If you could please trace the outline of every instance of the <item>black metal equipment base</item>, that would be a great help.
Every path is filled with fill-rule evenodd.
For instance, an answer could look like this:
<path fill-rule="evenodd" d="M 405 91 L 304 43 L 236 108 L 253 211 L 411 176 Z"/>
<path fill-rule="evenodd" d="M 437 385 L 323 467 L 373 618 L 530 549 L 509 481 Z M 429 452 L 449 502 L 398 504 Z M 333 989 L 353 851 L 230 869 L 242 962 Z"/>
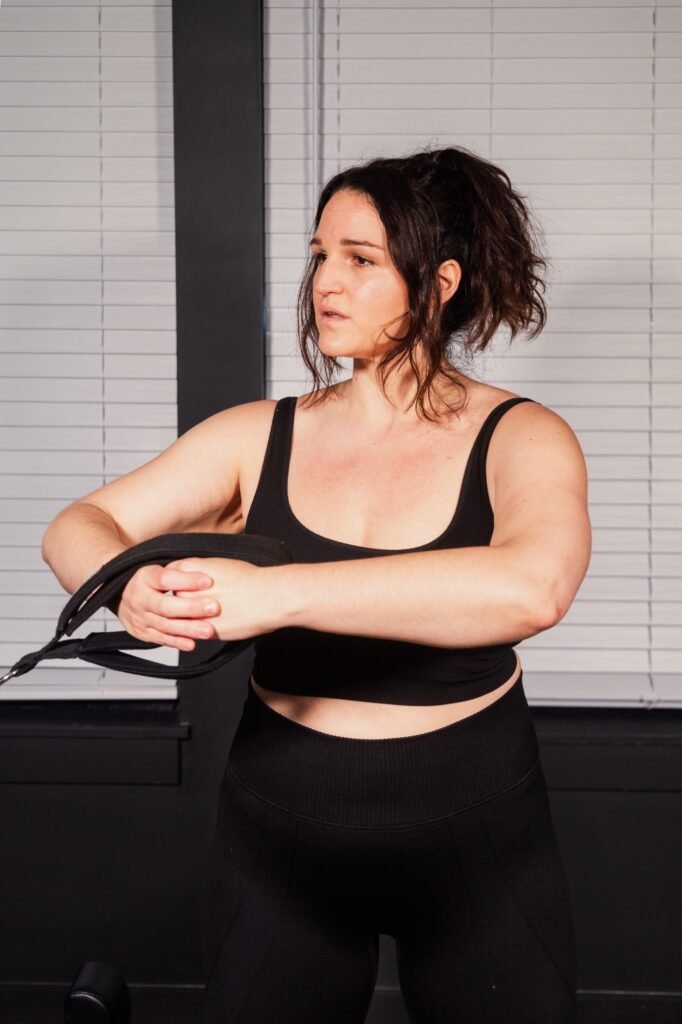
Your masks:
<path fill-rule="evenodd" d="M 87 960 L 81 967 L 65 999 L 64 1016 L 64 1024 L 130 1024 L 131 1016 L 131 1000 L 125 980 L 114 968 L 105 963 Z"/>

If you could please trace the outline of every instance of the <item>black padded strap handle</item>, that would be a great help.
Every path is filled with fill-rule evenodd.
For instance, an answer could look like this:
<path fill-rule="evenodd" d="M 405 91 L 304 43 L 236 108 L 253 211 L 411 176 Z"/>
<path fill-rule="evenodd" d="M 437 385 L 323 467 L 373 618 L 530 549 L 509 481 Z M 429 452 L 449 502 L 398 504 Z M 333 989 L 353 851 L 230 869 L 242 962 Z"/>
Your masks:
<path fill-rule="evenodd" d="M 130 673 L 161 678 L 192 678 L 213 670 L 235 657 L 252 643 L 253 638 L 225 642 L 219 650 L 196 664 L 184 666 L 169 666 L 124 653 L 121 649 L 151 650 L 163 645 L 141 640 L 124 631 L 89 633 L 85 638 L 60 641 L 61 635 L 69 636 L 95 612 L 121 591 L 139 568 L 148 564 L 165 564 L 182 558 L 199 557 L 224 557 L 247 561 L 259 566 L 271 566 L 291 563 L 293 559 L 282 541 L 259 535 L 208 533 L 177 533 L 161 535 L 133 546 L 107 562 L 77 589 L 67 602 L 59 618 L 55 635 L 43 648 L 25 655 L 0 679 L 0 685 L 13 677 L 26 673 L 45 658 L 58 659 L 79 658 L 102 667 Z"/>

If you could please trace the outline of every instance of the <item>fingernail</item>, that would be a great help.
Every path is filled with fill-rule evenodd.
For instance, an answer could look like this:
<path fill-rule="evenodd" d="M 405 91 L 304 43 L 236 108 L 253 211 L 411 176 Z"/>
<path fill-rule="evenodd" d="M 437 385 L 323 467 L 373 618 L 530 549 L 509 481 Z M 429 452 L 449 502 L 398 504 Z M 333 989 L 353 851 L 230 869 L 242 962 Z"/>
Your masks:
<path fill-rule="evenodd" d="M 208 602 L 204 604 L 204 612 L 211 614 L 216 614 L 218 610 L 218 605 L 214 602 Z"/>

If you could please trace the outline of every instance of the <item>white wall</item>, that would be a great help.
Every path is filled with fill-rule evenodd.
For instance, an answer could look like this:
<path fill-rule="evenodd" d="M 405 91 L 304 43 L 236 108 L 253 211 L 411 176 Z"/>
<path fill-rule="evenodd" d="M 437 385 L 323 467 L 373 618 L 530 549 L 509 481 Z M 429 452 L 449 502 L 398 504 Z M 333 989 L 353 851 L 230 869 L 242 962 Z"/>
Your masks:
<path fill-rule="evenodd" d="M 171 2 L 117 3 L 4 0 L 0 13 L 0 513 L 0 665 L 7 666 L 53 637 L 57 617 L 68 597 L 40 555 L 41 538 L 49 521 L 68 503 L 154 457 L 177 437 L 171 33 Z M 176 683 L 104 671 L 83 662 L 47 662 L 0 688 L 0 700 L 174 697 Z M 78 629 L 76 637 L 101 628 L 122 628 L 107 611 Z M 155 660 L 177 664 L 177 651 L 165 647 L 153 653 Z"/>
<path fill-rule="evenodd" d="M 549 326 L 532 344 L 519 338 L 507 353 L 498 343 L 477 364 L 481 378 L 550 406 L 572 425 L 584 450 L 589 468 L 593 551 L 589 572 L 567 617 L 558 625 L 518 646 L 528 696 L 535 703 L 682 706 L 682 360 L 680 353 L 682 250 L 682 9 L 678 3 L 589 2 L 438 0 L 339 0 L 320 7 L 320 183 L 353 162 L 373 156 L 406 153 L 427 143 L 462 145 L 504 167 L 544 227 L 554 267 L 548 282 Z M 303 393 L 311 387 L 296 348 L 294 302 L 305 260 L 317 191 L 313 179 L 313 10 L 288 0 L 265 0 L 266 199 L 269 397 Z"/>

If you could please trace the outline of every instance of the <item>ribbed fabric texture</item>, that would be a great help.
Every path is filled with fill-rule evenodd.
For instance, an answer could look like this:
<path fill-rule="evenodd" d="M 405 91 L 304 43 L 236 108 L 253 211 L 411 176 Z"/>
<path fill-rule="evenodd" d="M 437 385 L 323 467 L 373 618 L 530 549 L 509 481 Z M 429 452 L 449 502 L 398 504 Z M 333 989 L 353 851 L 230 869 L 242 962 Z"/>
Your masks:
<path fill-rule="evenodd" d="M 525 695 L 522 674 L 502 697 L 478 712 L 442 728 L 403 737 L 368 739 L 338 736 L 310 728 L 292 720 L 269 707 L 249 685 L 241 720 L 229 753 L 229 767 L 240 781 L 263 799 L 297 813 L 330 823 L 369 827 L 392 827 L 437 819 L 500 793 L 528 773 L 539 756 L 538 740 Z"/>
<path fill-rule="evenodd" d="M 256 638 L 253 676 L 261 686 L 279 692 L 305 696 L 323 696 L 402 705 L 436 705 L 471 699 L 497 688 L 511 676 L 516 668 L 515 643 L 462 648 L 448 648 L 380 638 L 344 635 L 287 626 Z M 445 532 L 427 544 L 401 550 L 360 547 L 326 538 L 306 528 L 295 517 L 289 504 L 287 484 L 297 397 L 288 395 L 277 402 L 260 477 L 244 531 L 283 540 L 296 562 L 310 563 L 373 557 L 428 550 L 489 545 L 495 522 L 486 484 L 486 458 L 492 432 L 502 415 L 515 404 L 535 400 L 518 396 L 498 404 L 484 420 L 468 457 L 456 508 Z"/>

